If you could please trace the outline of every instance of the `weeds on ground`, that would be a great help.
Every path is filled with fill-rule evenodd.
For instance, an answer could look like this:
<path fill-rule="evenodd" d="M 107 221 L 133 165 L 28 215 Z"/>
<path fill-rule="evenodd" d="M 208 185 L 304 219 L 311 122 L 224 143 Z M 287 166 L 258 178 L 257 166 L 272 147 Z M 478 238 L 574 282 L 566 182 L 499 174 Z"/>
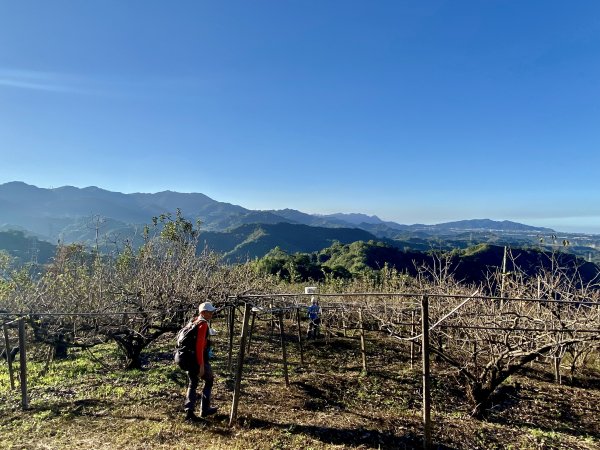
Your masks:
<path fill-rule="evenodd" d="M 227 364 L 226 341 L 217 342 L 215 399 L 221 412 L 198 425 L 183 422 L 182 404 L 187 381 L 185 374 L 174 365 L 171 358 L 172 336 L 166 336 L 150 349 L 143 370 L 125 371 L 120 368 L 119 351 L 111 343 L 95 347 L 92 352 L 73 349 L 67 359 L 47 362 L 34 356 L 28 365 L 30 409 L 23 412 L 20 407 L 20 390 L 10 390 L 6 365 L 0 364 L 0 448 L 101 449 L 181 449 L 197 447 L 220 449 L 280 449 L 421 448 L 421 379 L 418 363 L 410 370 L 408 348 L 375 335 L 371 336 L 367 364 L 367 374 L 363 373 L 358 340 L 352 337 L 307 342 L 303 348 L 306 364 L 300 365 L 299 347 L 291 340 L 287 343 L 290 386 L 285 386 L 279 337 L 271 338 L 267 330 L 258 330 L 253 337 L 252 348 L 246 359 L 237 424 L 229 428 L 229 414 L 233 383 Z M 558 448 L 591 449 L 600 447 L 597 419 L 600 391 L 594 384 L 586 388 L 554 385 L 545 380 L 544 376 L 513 376 L 485 422 L 472 419 L 457 374 L 440 364 L 432 364 L 433 436 L 439 448 L 476 449 L 531 448 Z"/>

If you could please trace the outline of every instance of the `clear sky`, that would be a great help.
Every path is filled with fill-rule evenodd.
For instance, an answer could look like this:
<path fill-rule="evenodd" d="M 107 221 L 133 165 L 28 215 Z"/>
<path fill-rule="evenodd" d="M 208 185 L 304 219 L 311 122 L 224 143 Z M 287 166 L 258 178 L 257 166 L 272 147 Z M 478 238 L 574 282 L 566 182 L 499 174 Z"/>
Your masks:
<path fill-rule="evenodd" d="M 407 224 L 478 218 L 505 219 L 562 230 L 600 233 L 600 5 L 599 1 L 507 0 L 353 1 L 349 0 L 129 1 L 0 0 L 0 182 L 22 181 L 42 187 L 93 186 L 120 192 L 192 191 L 252 209 L 294 208 L 311 213 L 360 212 Z"/>

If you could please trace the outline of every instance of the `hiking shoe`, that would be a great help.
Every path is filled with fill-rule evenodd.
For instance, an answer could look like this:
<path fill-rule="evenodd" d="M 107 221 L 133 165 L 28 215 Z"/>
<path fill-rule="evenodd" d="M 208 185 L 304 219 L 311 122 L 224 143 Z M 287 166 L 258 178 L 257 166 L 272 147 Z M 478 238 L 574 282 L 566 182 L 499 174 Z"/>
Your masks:
<path fill-rule="evenodd" d="M 204 417 L 215 414 L 217 412 L 218 408 L 216 407 L 209 407 L 206 409 L 201 411 L 201 417 Z"/>
<path fill-rule="evenodd" d="M 185 420 L 186 422 L 195 423 L 203 422 L 203 420 L 199 417 L 195 415 L 193 411 L 189 410 L 186 412 Z"/>

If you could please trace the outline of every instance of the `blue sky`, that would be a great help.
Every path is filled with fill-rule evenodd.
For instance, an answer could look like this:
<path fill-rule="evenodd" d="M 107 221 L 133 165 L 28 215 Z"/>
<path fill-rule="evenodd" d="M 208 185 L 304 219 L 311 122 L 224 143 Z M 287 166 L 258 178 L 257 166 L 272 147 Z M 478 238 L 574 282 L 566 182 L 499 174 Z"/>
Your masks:
<path fill-rule="evenodd" d="M 295 208 L 310 213 L 361 212 L 408 224 L 478 218 L 505 219 L 567 231 L 600 232 L 600 3 L 596 1 L 349 1 L 306 0 L 238 1 L 39 1 L 0 2 L 0 183 L 18 180 L 42 187 L 91 186 L 122 192 L 199 191 L 213 198 L 255 209 Z"/>

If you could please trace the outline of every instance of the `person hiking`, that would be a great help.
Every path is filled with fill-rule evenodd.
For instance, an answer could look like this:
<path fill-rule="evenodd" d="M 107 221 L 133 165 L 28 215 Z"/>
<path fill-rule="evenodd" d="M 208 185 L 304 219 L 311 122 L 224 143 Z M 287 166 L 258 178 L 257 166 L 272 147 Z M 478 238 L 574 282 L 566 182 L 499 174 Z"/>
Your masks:
<path fill-rule="evenodd" d="M 321 319 L 320 320 L 321 308 L 319 305 L 315 296 L 311 296 L 311 305 L 307 309 L 309 322 L 307 334 L 307 339 L 311 338 L 315 339 L 319 337 L 319 331 Z"/>
<path fill-rule="evenodd" d="M 195 361 L 187 372 L 188 380 L 188 386 L 184 408 L 186 413 L 185 420 L 187 421 L 196 422 L 201 420 L 194 413 L 197 400 L 197 389 L 200 379 L 204 380 L 204 386 L 202 390 L 200 416 L 204 417 L 217 413 L 217 407 L 211 407 L 211 395 L 214 381 L 214 377 L 209 360 L 210 341 L 209 343 L 210 328 L 209 321 L 211 320 L 216 309 L 210 302 L 205 302 L 199 305 L 199 316 L 191 322 L 187 326 L 197 327 L 197 333 L 195 347 Z"/>

